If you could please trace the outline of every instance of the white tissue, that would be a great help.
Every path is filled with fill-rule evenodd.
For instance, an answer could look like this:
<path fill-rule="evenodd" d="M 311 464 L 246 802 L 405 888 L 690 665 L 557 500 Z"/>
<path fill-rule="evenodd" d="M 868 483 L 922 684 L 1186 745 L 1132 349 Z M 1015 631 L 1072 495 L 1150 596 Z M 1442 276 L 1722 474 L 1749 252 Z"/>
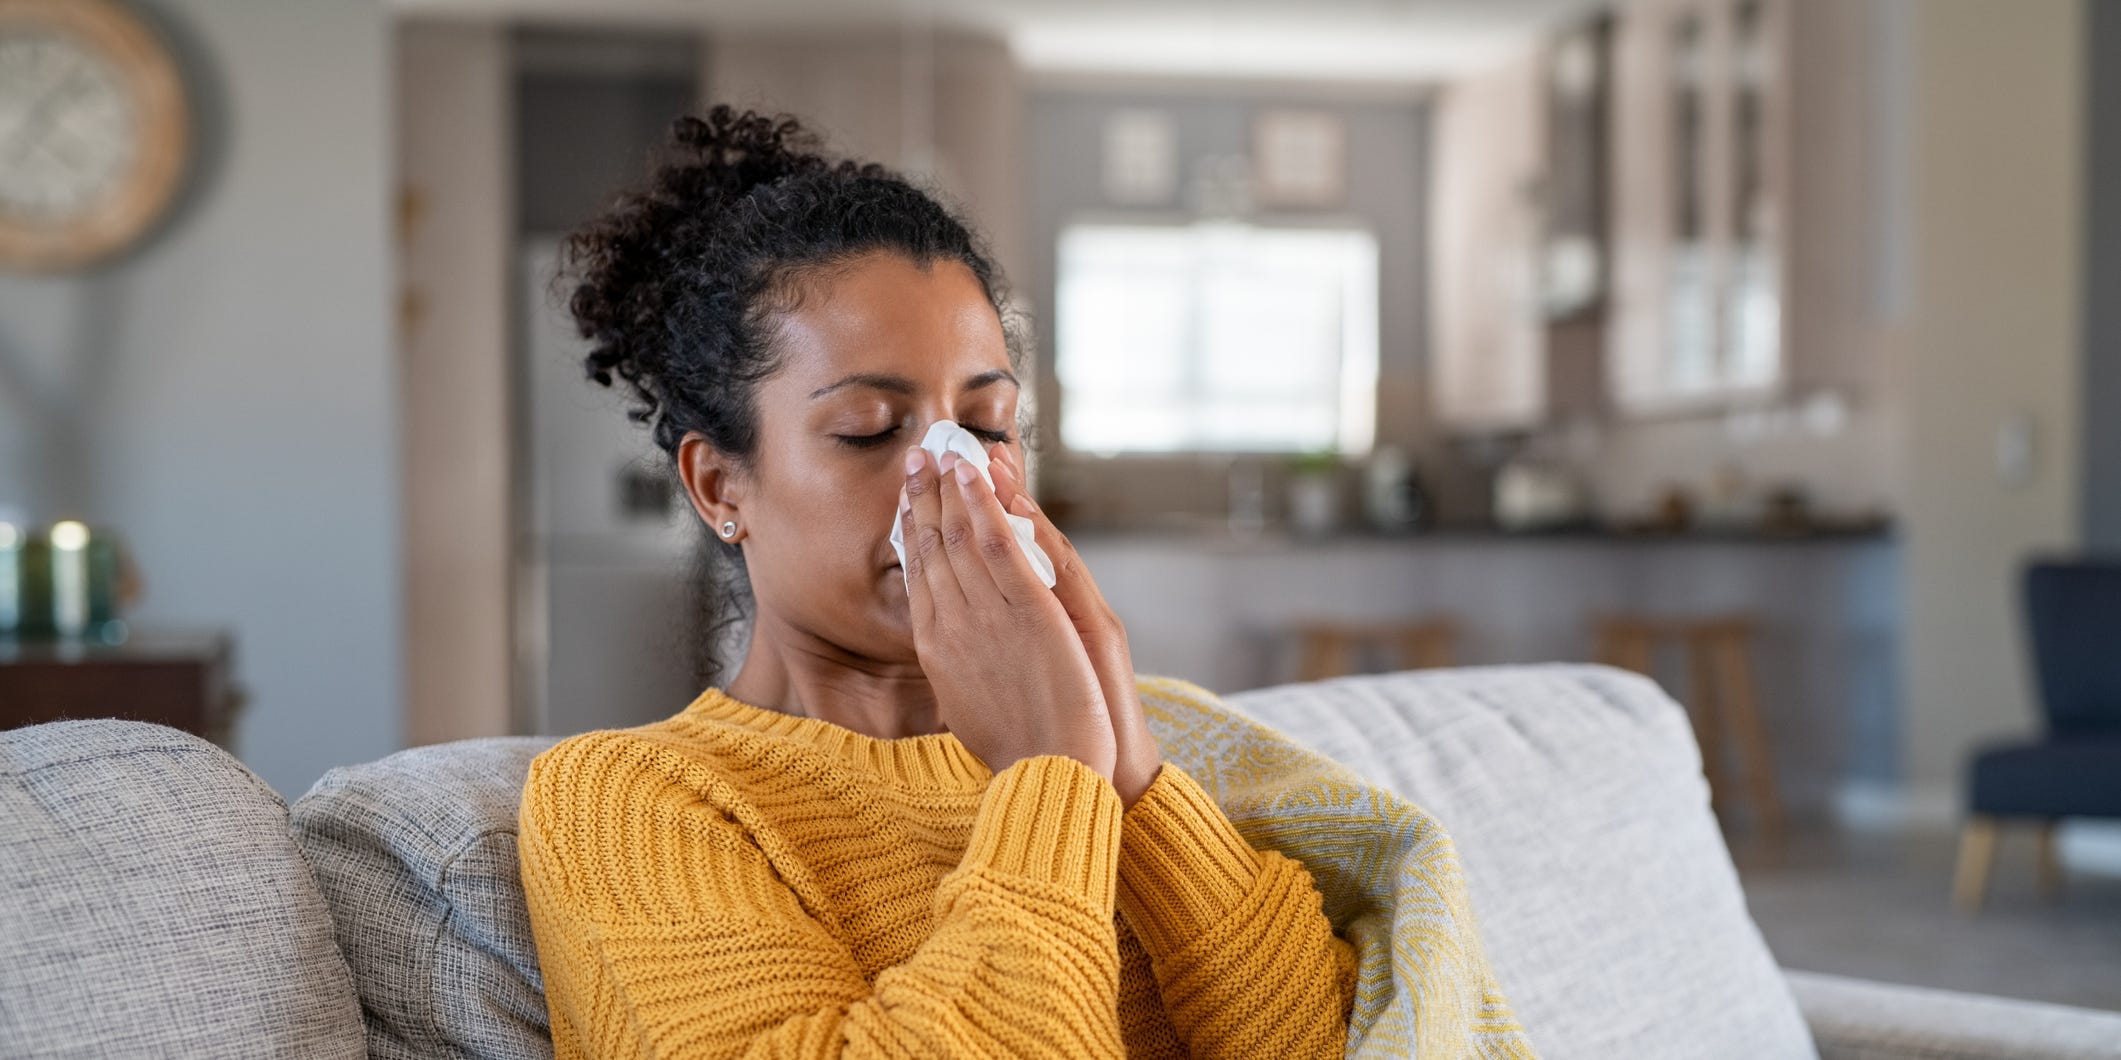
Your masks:
<path fill-rule="evenodd" d="M 978 438 L 953 421 L 945 419 L 932 423 L 920 445 L 939 461 L 943 453 L 953 451 L 973 466 L 991 491 L 994 485 L 987 469 L 988 459 L 983 444 Z M 1004 515 L 1021 549 L 1030 561 L 1042 584 L 1050 589 L 1058 582 L 1052 562 L 1035 540 L 1035 525 L 1031 519 L 1005 511 Z M 902 521 L 895 513 L 889 540 L 900 561 L 902 573 L 910 593 L 910 575 L 906 574 Z"/>

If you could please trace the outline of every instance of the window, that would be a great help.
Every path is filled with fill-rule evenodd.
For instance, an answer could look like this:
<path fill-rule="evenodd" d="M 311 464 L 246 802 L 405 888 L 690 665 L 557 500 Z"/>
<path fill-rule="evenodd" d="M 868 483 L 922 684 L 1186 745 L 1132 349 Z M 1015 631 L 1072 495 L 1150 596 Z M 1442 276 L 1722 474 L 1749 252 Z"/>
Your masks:
<path fill-rule="evenodd" d="M 1080 224 L 1064 229 L 1058 241 L 1056 340 L 1063 444 L 1090 453 L 1293 452 L 1333 449 L 1351 457 L 1368 453 L 1374 434 L 1378 339 L 1377 245 L 1367 230 L 1266 227 L 1220 221 L 1184 225 Z"/>

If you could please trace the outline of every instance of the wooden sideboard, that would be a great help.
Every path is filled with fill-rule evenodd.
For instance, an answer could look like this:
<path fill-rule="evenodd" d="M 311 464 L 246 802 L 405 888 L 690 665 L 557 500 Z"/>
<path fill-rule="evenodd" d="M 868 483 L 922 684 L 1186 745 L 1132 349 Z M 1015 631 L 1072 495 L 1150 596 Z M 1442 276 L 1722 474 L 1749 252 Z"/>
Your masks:
<path fill-rule="evenodd" d="M 233 640 L 226 632 L 136 632 L 118 645 L 90 641 L 0 640 L 0 730 L 67 718 L 120 717 L 159 723 L 190 732 L 230 749 L 234 718 L 243 699 L 233 679 Z"/>

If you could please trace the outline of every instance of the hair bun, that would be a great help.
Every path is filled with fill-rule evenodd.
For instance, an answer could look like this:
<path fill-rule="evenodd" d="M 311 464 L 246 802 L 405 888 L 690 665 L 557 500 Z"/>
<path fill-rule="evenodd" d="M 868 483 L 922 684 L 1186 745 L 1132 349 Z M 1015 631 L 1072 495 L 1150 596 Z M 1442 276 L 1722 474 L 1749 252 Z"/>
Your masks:
<path fill-rule="evenodd" d="M 671 125 L 669 151 L 694 156 L 686 160 L 699 167 L 695 175 L 714 189 L 716 197 L 726 202 L 741 197 L 755 187 L 795 174 L 825 168 L 829 164 L 820 151 L 817 136 L 786 115 L 770 117 L 753 110 L 738 111 L 727 104 L 716 104 L 704 118 L 692 115 L 679 116 Z"/>
<path fill-rule="evenodd" d="M 686 115 L 673 119 L 646 186 L 621 193 L 602 216 L 572 233 L 566 241 L 561 282 L 570 277 L 579 281 L 568 300 L 580 335 L 594 346 L 585 360 L 586 375 L 606 387 L 618 379 L 630 385 L 638 401 L 628 415 L 645 424 L 667 400 L 668 351 L 660 336 L 679 293 L 669 277 L 671 249 L 711 246 L 730 206 L 755 188 L 796 174 L 830 169 L 815 137 L 795 119 L 717 104 L 703 117 Z"/>

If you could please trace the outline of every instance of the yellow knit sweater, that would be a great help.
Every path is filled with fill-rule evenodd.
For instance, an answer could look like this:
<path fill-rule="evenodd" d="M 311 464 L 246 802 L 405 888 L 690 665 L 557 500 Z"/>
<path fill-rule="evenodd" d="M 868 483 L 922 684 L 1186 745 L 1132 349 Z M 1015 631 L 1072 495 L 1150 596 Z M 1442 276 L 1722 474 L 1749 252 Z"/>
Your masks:
<path fill-rule="evenodd" d="M 1341 1057 L 1356 974 L 1352 947 L 1334 935 L 1309 872 L 1296 860 L 1250 847 L 1195 779 L 1171 763 L 1126 811 L 1110 782 L 1072 758 L 1037 756 L 994 774 L 949 733 L 881 741 L 831 723 L 763 710 L 711 688 L 676 716 L 630 729 L 594 731 L 565 739 L 532 762 L 520 807 L 519 856 L 558 1060 L 580 1057 L 863 1056 L 1058 1056 Z"/>

